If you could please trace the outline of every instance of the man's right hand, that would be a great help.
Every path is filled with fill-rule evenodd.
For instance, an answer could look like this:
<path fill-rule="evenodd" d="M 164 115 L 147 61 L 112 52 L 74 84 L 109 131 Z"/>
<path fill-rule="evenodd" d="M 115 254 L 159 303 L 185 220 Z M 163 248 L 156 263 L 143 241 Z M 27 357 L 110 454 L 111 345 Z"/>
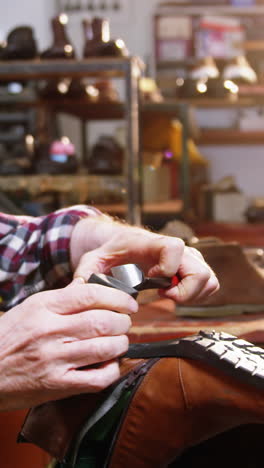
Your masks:
<path fill-rule="evenodd" d="M 117 358 L 128 350 L 128 339 L 126 335 L 131 325 L 129 314 L 137 311 L 137 304 L 135 300 L 121 291 L 94 284 L 85 284 L 78 277 L 67 287 L 63 289 L 38 293 L 12 309 L 0 318 L 0 410 L 8 410 L 26 408 L 50 400 L 60 399 L 75 394 L 101 391 L 119 378 L 119 367 Z M 86 369 L 79 368 L 101 363 L 97 366 Z"/>

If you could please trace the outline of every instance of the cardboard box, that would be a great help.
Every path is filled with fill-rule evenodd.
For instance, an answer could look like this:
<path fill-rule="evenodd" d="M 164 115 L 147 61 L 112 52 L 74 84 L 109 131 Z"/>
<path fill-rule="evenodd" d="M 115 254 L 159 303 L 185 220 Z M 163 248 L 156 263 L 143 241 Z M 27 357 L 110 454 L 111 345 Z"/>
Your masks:
<path fill-rule="evenodd" d="M 199 205 L 199 210 L 201 218 L 205 220 L 211 220 L 221 222 L 235 222 L 239 223 L 245 221 L 245 214 L 248 204 L 248 200 L 245 194 L 239 192 L 233 191 L 226 192 L 222 191 L 216 191 L 212 190 L 210 186 L 203 186 L 201 193 L 201 197 Z"/>
<path fill-rule="evenodd" d="M 170 184 L 170 175 L 168 166 L 163 166 L 156 168 L 150 165 L 145 165 L 147 166 L 143 166 L 143 202 L 155 202 L 166 201 L 170 199 L 170 193 L 171 189 Z"/>

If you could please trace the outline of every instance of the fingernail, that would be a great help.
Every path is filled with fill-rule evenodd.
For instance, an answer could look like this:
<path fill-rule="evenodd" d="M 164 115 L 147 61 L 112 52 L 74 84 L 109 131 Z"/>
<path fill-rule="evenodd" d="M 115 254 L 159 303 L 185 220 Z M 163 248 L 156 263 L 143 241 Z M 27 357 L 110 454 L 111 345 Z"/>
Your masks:
<path fill-rule="evenodd" d="M 134 313 L 138 312 L 139 305 L 138 304 L 135 300 L 131 300 L 129 306 L 130 304 L 130 310 L 133 314 Z"/>

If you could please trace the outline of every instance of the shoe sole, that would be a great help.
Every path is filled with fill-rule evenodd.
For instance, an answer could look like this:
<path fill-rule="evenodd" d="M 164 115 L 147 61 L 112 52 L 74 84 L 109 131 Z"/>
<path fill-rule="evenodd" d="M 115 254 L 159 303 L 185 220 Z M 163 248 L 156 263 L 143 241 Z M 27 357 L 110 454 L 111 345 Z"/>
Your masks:
<path fill-rule="evenodd" d="M 257 347 L 253 344 L 244 340 L 223 332 L 208 331 L 200 331 L 198 334 L 177 340 L 169 340 L 151 343 L 136 343 L 130 345 L 125 357 L 134 358 L 171 357 L 188 358 L 202 361 L 217 368 L 225 373 L 259 389 L 264 389 L 264 349 Z"/>
<path fill-rule="evenodd" d="M 264 304 L 259 305 L 249 304 L 234 304 L 236 305 L 228 304 L 230 305 L 216 306 L 183 306 L 177 306 L 175 313 L 178 316 L 206 317 L 220 317 L 233 315 L 237 315 L 251 313 L 264 313 Z"/>

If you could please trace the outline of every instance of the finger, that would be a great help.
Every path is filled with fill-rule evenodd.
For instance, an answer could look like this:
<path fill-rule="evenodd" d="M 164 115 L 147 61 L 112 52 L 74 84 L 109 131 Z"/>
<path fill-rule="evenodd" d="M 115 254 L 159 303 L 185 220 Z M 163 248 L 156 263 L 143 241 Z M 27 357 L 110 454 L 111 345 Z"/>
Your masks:
<path fill-rule="evenodd" d="M 65 317 L 63 331 L 65 334 L 62 341 L 69 342 L 79 340 L 84 340 L 88 338 L 93 338 L 101 336 L 116 336 L 128 333 L 131 326 L 131 318 L 126 314 L 120 314 L 107 310 L 96 309 L 85 312 L 83 312 Z"/>
<path fill-rule="evenodd" d="M 213 274 L 212 274 L 205 286 L 197 296 L 197 297 L 194 298 L 194 302 L 199 303 L 205 299 L 211 296 L 216 293 L 219 289 L 219 283 L 215 275 Z"/>
<path fill-rule="evenodd" d="M 186 277 L 175 287 L 167 291 L 164 291 L 163 295 L 174 300 L 178 303 L 185 303 L 199 299 L 204 298 L 216 292 L 219 288 L 219 284 L 217 279 L 214 275 L 210 280 L 206 281 L 206 278 L 200 275 L 199 280 L 195 275 Z"/>
<path fill-rule="evenodd" d="M 138 309 L 138 305 L 135 299 L 122 291 L 107 287 L 95 284 L 72 284 L 63 289 L 50 292 L 46 292 L 42 293 L 42 299 L 46 307 L 53 312 L 61 315 L 68 314 L 73 314 L 91 309 L 107 309 L 126 314 L 137 312 Z"/>
<path fill-rule="evenodd" d="M 136 263 L 140 265 L 149 276 L 156 276 L 160 275 L 167 276 L 173 276 L 176 272 L 180 264 L 182 255 L 184 251 L 184 242 L 180 239 L 167 236 L 163 236 L 147 232 L 139 229 L 128 233 L 128 235 L 116 236 L 101 247 L 83 255 L 77 268 L 74 275 L 76 277 L 81 276 L 87 280 L 90 276 L 92 272 L 99 273 L 106 273 L 114 266 L 120 265 L 126 263 Z"/>
<path fill-rule="evenodd" d="M 69 369 L 76 369 L 81 367 L 112 360 L 124 354 L 127 350 L 129 341 L 127 335 L 120 335 L 122 336 L 99 337 L 91 339 L 66 343 L 61 346 L 60 354 L 59 358 L 66 363 Z"/>
<path fill-rule="evenodd" d="M 198 297 L 202 293 L 207 291 L 211 292 L 218 287 L 218 281 L 211 269 L 205 262 L 203 258 L 195 254 L 187 247 L 182 258 L 182 262 L 179 268 L 179 274 L 182 279 L 178 285 L 166 291 L 165 296 L 173 299 L 179 303 L 184 303 L 188 301 L 193 300 Z"/>
<path fill-rule="evenodd" d="M 76 370 L 71 370 L 65 374 L 63 382 L 67 388 L 72 389 L 72 393 L 92 393 L 102 391 L 113 383 L 120 378 L 120 370 L 119 365 L 117 361 L 113 361 L 102 364 L 99 368 L 94 369 Z"/>

